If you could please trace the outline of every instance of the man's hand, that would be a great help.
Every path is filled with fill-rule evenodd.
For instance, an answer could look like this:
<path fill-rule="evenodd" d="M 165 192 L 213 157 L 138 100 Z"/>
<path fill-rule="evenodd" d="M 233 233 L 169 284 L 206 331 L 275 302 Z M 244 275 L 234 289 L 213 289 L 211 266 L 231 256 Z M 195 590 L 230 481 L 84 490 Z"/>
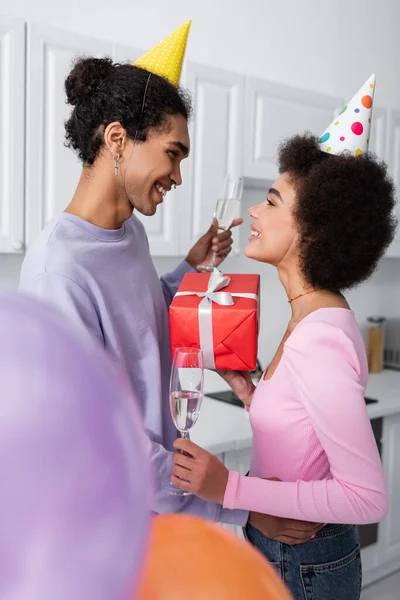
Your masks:
<path fill-rule="evenodd" d="M 232 228 L 239 225 L 244 221 L 241 219 L 235 219 L 228 230 L 218 233 L 218 222 L 215 217 L 210 228 L 196 243 L 189 252 L 186 258 L 186 262 L 194 269 L 201 265 L 205 265 L 211 262 L 213 257 L 213 253 L 216 252 L 215 266 L 219 266 L 232 250 Z"/>
<path fill-rule="evenodd" d="M 255 512 L 250 512 L 249 518 L 248 522 L 265 536 L 271 539 L 291 545 L 301 544 L 313 538 L 318 531 L 324 527 L 324 524 L 283 518 Z M 271 481 L 281 481 L 278 477 L 266 478 Z"/>
<path fill-rule="evenodd" d="M 282 518 L 259 513 L 251 512 L 249 518 L 249 524 L 259 530 L 265 537 L 291 545 L 300 544 L 308 541 L 313 538 L 318 531 L 324 527 L 324 524 L 318 523 L 312 523 L 308 522 Z"/>

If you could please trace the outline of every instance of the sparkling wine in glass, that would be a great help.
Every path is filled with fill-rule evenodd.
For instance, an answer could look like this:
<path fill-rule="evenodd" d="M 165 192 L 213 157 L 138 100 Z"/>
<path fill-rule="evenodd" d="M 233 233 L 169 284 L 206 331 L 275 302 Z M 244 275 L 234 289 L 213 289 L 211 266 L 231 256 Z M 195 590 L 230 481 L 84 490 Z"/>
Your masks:
<path fill-rule="evenodd" d="M 202 350 L 194 348 L 177 348 L 175 352 L 171 373 L 170 382 L 170 405 L 171 415 L 176 428 L 181 434 L 182 438 L 189 438 L 189 431 L 195 424 L 199 415 L 203 396 L 204 372 L 204 364 Z M 170 494 L 184 496 L 191 493 L 174 486 L 171 482 Z"/>
<path fill-rule="evenodd" d="M 244 179 L 241 177 L 239 178 L 228 175 L 225 178 L 222 192 L 216 204 L 214 216 L 218 221 L 218 230 L 219 232 L 228 230 L 236 218 L 240 218 L 241 210 L 241 200 L 243 192 Z M 210 272 L 215 268 L 216 254 L 213 253 L 212 261 L 209 264 L 197 266 L 200 272 Z"/>

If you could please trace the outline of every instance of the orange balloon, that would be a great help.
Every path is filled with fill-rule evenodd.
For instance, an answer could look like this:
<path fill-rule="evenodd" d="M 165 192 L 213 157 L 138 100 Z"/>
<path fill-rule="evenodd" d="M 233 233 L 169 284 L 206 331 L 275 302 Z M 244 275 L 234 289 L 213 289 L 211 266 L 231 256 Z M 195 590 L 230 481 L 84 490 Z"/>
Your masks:
<path fill-rule="evenodd" d="M 147 558 L 144 568 L 142 583 L 135 600 L 211 600 L 291 600 L 291 596 L 274 569 L 263 556 L 248 543 L 220 526 L 196 517 L 175 514 L 154 517 Z"/>

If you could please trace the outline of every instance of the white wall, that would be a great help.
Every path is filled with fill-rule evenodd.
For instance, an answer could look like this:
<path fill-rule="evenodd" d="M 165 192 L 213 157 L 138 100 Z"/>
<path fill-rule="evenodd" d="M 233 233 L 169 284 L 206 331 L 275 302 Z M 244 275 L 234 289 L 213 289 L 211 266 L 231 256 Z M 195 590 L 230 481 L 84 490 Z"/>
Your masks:
<path fill-rule="evenodd" d="M 188 59 L 206 64 L 265 78 L 270 80 L 346 98 L 350 98 L 372 71 L 377 73 L 376 103 L 389 107 L 400 107 L 400 80 L 398 73 L 400 6 L 398 0 L 224 0 L 153 0 L 149 2 L 129 0 L 69 0 L 65 2 L 50 0 L 0 0 L 0 13 L 7 14 L 127 45 L 149 48 L 186 19 L 194 18 L 187 54 Z M 261 272 L 263 280 L 262 298 L 263 314 L 260 347 L 260 357 L 264 363 L 270 356 L 285 325 L 288 310 L 283 293 L 272 268 L 249 261 L 242 256 L 231 260 L 226 270 Z M 368 314 L 400 315 L 400 260 L 384 260 L 372 279 L 349 297 L 360 323 L 364 323 Z M 0 256 L 0 289 L 13 288 L 17 285 L 21 256 Z M 156 259 L 158 272 L 170 270 L 177 261 L 171 259 Z M 252 190 L 246 193 L 245 205 L 257 202 L 261 192 Z M 243 230 L 242 238 L 247 238 L 247 231 Z"/>
<path fill-rule="evenodd" d="M 194 18 L 187 54 L 191 60 L 338 96 L 350 97 L 373 70 L 378 75 L 377 104 L 383 98 L 389 98 L 392 106 L 400 105 L 400 82 L 397 76 L 399 51 L 398 28 L 400 21 L 400 3 L 396 0 L 282 0 L 156 0 L 148 2 L 141 0 L 67 0 L 0 0 L 0 12 L 116 42 L 147 49 L 188 18 Z"/>

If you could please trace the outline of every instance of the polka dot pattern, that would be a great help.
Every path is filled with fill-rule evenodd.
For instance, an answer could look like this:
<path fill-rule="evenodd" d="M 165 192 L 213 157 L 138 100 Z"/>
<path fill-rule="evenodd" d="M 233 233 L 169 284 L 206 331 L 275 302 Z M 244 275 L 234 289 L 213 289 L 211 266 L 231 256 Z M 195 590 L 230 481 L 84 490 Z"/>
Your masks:
<path fill-rule="evenodd" d="M 189 20 L 171 34 L 151 50 L 138 59 L 133 64 L 168 79 L 174 86 L 178 86 L 179 84 L 189 31 L 191 24 L 191 20 Z"/>
<path fill-rule="evenodd" d="M 328 132 L 327 132 L 323 134 L 320 139 L 319 142 L 322 143 L 326 142 L 330 137 L 330 133 Z"/>
<path fill-rule="evenodd" d="M 362 98 L 361 102 L 364 107 L 368 109 L 370 109 L 371 108 L 373 103 L 372 98 L 370 95 L 366 95 Z"/>
<path fill-rule="evenodd" d="M 351 126 L 351 131 L 356 135 L 360 135 L 363 133 L 364 129 L 364 128 L 361 122 L 354 122 Z"/>
<path fill-rule="evenodd" d="M 331 124 L 323 133 L 319 140 L 321 150 L 333 154 L 349 153 L 356 157 L 368 153 L 368 148 L 370 141 L 371 117 L 375 87 L 375 75 L 371 75 L 354 97 L 350 100 Z"/>

